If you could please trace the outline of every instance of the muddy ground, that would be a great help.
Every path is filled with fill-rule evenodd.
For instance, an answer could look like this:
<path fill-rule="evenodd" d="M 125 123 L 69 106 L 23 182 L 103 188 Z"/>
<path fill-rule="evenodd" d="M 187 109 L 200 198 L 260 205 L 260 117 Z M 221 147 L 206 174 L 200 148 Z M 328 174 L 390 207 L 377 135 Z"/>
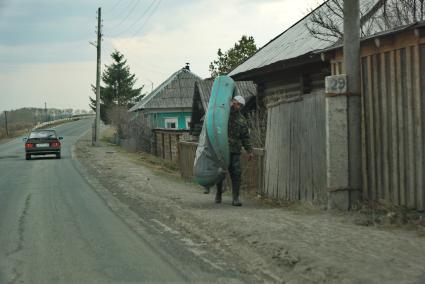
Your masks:
<path fill-rule="evenodd" d="M 374 225 L 367 217 L 356 212 L 352 213 L 332 212 L 306 206 L 287 206 L 277 205 L 253 196 L 242 195 L 243 206 L 239 208 L 231 206 L 230 193 L 227 191 L 222 204 L 214 204 L 214 192 L 207 195 L 195 184 L 182 181 L 176 172 L 157 165 L 152 158 L 136 153 L 128 153 L 119 147 L 103 141 L 101 147 L 92 147 L 90 138 L 87 134 L 76 144 L 75 155 L 87 170 L 91 179 L 98 181 L 118 200 L 138 215 L 141 219 L 174 236 L 185 246 L 190 253 L 215 269 L 221 269 L 225 266 L 232 266 L 245 282 L 262 283 L 425 283 L 425 235 L 420 228 L 394 225 Z"/>

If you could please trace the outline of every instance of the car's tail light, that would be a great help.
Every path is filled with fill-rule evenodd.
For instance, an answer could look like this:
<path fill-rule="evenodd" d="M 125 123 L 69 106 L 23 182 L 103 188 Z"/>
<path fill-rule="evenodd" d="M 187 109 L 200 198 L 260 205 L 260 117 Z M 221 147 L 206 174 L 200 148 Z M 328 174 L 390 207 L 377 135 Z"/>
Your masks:
<path fill-rule="evenodd" d="M 30 143 L 26 143 L 25 146 L 26 149 L 29 149 L 34 147 L 34 144 Z"/>
<path fill-rule="evenodd" d="M 61 144 L 59 143 L 61 142 L 52 142 L 51 145 L 51 147 L 55 148 L 59 148 Z"/>

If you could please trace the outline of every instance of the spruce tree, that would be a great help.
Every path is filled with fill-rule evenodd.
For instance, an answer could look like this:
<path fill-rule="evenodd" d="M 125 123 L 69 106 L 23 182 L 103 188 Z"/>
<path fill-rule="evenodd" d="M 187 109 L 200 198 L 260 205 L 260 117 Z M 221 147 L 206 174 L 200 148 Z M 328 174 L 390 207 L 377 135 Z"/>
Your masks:
<path fill-rule="evenodd" d="M 143 86 L 139 88 L 133 88 L 137 80 L 136 76 L 130 72 L 130 68 L 127 64 L 127 60 L 124 59 L 124 55 L 119 52 L 116 49 L 111 55 L 113 61 L 111 65 L 105 65 L 105 69 L 102 75 L 103 86 L 100 87 L 101 118 L 105 123 L 109 123 L 108 114 L 113 108 L 115 106 L 130 108 L 141 99 Z M 96 109 L 96 99 L 90 98 L 91 103 L 90 106 L 95 112 Z M 93 91 L 96 92 L 96 88 L 92 86 Z"/>

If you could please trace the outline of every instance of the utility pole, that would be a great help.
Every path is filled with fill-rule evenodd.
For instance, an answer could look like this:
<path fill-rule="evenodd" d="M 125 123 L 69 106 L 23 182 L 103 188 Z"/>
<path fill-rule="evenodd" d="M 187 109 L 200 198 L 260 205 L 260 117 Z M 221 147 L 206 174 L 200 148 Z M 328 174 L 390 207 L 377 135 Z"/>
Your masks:
<path fill-rule="evenodd" d="M 101 65 L 101 43 L 102 39 L 101 24 L 101 9 L 99 6 L 97 16 L 98 21 L 97 32 L 97 41 L 96 45 L 97 51 L 97 61 L 96 82 L 96 111 L 95 126 L 94 141 L 92 142 L 93 146 L 98 146 L 100 133 L 100 87 Z"/>
<path fill-rule="evenodd" d="M 47 104 L 45 101 L 45 119 L 44 119 L 46 123 L 48 121 L 47 114 Z"/>
<path fill-rule="evenodd" d="M 154 88 L 153 82 L 149 79 L 145 79 L 151 83 L 151 93 L 153 90 L 153 86 Z"/>
<path fill-rule="evenodd" d="M 347 91 L 348 95 L 347 100 L 348 122 L 348 159 L 349 178 L 348 182 L 350 190 L 350 203 L 352 204 L 359 200 L 362 187 L 362 173 L 361 124 L 361 100 L 360 67 L 360 15 L 359 0 L 344 0 L 344 53 L 345 71 L 347 75 Z"/>
<path fill-rule="evenodd" d="M 344 88 L 334 94 L 332 88 L 328 91 L 326 98 L 326 136 L 327 168 L 328 208 L 346 210 L 353 209 L 360 197 L 362 189 L 361 117 L 360 66 L 360 23 L 359 0 L 344 0 L 344 75 L 340 79 Z M 330 76 L 330 80 L 336 80 L 338 76 Z"/>
<path fill-rule="evenodd" d="M 9 136 L 8 127 L 7 112 L 8 111 L 4 111 L 5 119 L 5 128 L 7 138 Z"/>

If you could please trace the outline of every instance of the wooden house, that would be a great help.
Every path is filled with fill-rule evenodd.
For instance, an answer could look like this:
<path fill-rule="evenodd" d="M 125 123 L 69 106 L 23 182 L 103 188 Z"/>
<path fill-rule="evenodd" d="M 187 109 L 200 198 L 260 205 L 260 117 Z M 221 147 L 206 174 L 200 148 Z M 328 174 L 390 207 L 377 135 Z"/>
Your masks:
<path fill-rule="evenodd" d="M 188 66 L 186 66 L 173 74 L 160 85 L 145 97 L 137 104 L 128 111 L 134 112 L 146 119 L 148 123 L 148 127 L 152 129 L 172 129 L 174 130 L 189 129 L 189 125 L 191 116 L 193 98 L 195 82 L 202 78 L 191 72 Z"/>
<path fill-rule="evenodd" d="M 336 46 L 330 42 L 312 37 L 307 26 L 313 14 L 309 14 L 263 47 L 255 54 L 235 69 L 229 74 L 236 80 L 253 80 L 258 86 L 258 98 L 267 108 L 267 133 L 265 151 L 263 195 L 280 200 L 310 202 L 327 206 L 331 192 L 327 184 L 328 177 L 327 160 L 328 151 L 327 144 L 327 110 L 326 105 L 328 98 L 325 93 L 325 76 L 343 73 L 342 46 Z M 362 88 L 361 96 L 362 106 L 361 118 L 362 124 L 362 149 L 361 164 L 363 175 L 361 188 L 356 189 L 365 201 L 380 202 L 384 200 L 389 203 L 424 210 L 424 187 L 423 174 L 425 157 L 423 152 L 425 125 L 424 114 L 424 82 L 425 52 L 422 22 L 389 31 L 378 33 L 363 39 L 361 52 Z M 360 0 L 362 14 L 373 18 L 378 0 Z M 316 9 L 329 9 L 325 4 Z"/>

